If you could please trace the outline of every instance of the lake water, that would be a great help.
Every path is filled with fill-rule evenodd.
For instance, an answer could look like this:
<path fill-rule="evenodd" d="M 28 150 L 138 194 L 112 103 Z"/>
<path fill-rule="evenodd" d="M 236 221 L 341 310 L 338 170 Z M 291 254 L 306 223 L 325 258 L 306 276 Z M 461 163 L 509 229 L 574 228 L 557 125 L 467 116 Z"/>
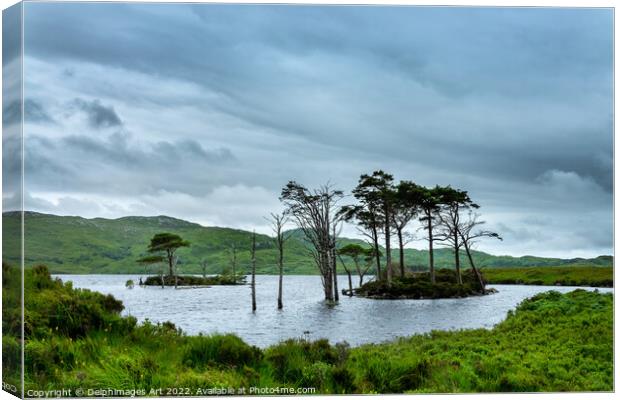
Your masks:
<path fill-rule="evenodd" d="M 247 342 L 261 347 L 265 347 L 288 338 L 306 337 L 311 339 L 326 338 L 335 343 L 345 340 L 352 345 L 381 342 L 398 337 L 438 330 L 454 330 L 468 328 L 489 328 L 505 319 L 507 313 L 523 300 L 540 292 L 551 290 L 567 292 L 577 288 L 571 287 L 508 285 L 490 285 L 500 292 L 486 296 L 457 299 L 422 300 L 375 300 L 343 296 L 337 305 L 329 307 L 324 303 L 320 276 L 284 276 L 283 310 L 277 311 L 277 276 L 257 275 L 256 282 L 258 311 L 251 313 L 251 286 L 215 286 L 204 288 L 186 288 L 182 289 L 136 286 L 132 289 L 125 288 L 125 282 L 130 279 L 137 283 L 140 275 L 56 275 L 64 281 L 72 281 L 74 286 L 113 295 L 126 306 L 122 314 L 135 316 L 140 322 L 147 318 L 154 322 L 170 321 L 190 334 L 219 332 L 224 333 L 235 333 Z M 339 289 L 348 287 L 346 276 L 340 276 Z M 600 288 L 600 292 L 613 292 L 613 288 Z"/>

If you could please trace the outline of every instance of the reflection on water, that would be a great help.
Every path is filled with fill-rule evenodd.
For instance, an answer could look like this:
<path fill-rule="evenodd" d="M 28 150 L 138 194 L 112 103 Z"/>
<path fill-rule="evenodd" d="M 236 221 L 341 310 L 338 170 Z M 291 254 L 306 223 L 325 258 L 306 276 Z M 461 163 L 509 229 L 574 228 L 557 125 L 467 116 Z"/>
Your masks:
<path fill-rule="evenodd" d="M 513 309 L 521 301 L 537 293 L 550 290 L 566 292 L 576 289 L 572 287 L 505 285 L 493 285 L 500 293 L 487 296 L 458 299 L 424 300 L 375 300 L 342 296 L 338 305 L 329 308 L 322 301 L 323 293 L 319 276 L 284 276 L 284 310 L 278 311 L 276 307 L 278 277 L 262 275 L 256 277 L 258 310 L 254 315 L 251 311 L 250 286 L 214 286 L 206 288 L 182 289 L 137 286 L 133 289 L 124 288 L 128 278 L 138 282 L 139 275 L 57 275 L 65 281 L 73 281 L 74 287 L 85 288 L 111 294 L 123 301 L 125 307 L 124 314 L 135 316 L 140 321 L 147 319 L 157 322 L 170 321 L 190 334 L 219 332 L 224 333 L 235 333 L 249 343 L 263 347 L 276 343 L 284 339 L 302 337 L 307 330 L 311 339 L 326 338 L 333 343 L 347 340 L 352 345 L 390 340 L 396 337 L 438 330 L 491 327 L 504 319 L 508 310 Z M 343 288 L 348 286 L 346 277 L 341 275 L 338 287 Z M 598 289 L 604 292 L 613 292 L 613 289 Z"/>

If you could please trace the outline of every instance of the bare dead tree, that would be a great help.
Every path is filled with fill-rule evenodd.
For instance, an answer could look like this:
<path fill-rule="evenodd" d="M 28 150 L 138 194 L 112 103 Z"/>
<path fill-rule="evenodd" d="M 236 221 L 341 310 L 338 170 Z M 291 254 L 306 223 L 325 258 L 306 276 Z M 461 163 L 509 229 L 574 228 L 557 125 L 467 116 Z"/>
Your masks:
<path fill-rule="evenodd" d="M 458 228 L 460 223 L 461 213 L 470 210 L 480 208 L 477 204 L 473 202 L 466 191 L 451 188 L 450 186 L 436 188 L 437 193 L 440 198 L 440 208 L 437 214 L 439 231 L 437 236 L 437 239 L 446 243 L 453 249 L 455 260 L 455 271 L 458 284 L 462 284 L 462 280 L 460 264 L 460 248 L 463 246 L 458 235 Z"/>
<path fill-rule="evenodd" d="M 252 271 L 251 286 L 252 308 L 252 312 L 255 312 L 257 308 L 256 301 L 256 291 L 255 287 L 256 283 L 255 279 L 256 273 L 256 234 L 254 230 L 252 236 L 251 259 L 251 265 Z"/>
<path fill-rule="evenodd" d="M 467 256 L 472 269 L 476 275 L 482 291 L 485 292 L 485 283 L 479 271 L 476 267 L 471 252 L 473 246 L 482 238 L 493 238 L 503 240 L 499 234 L 491 231 L 478 229 L 476 228 L 486 223 L 483 221 L 479 221 L 478 219 L 480 215 L 470 211 L 468 214 L 468 219 L 459 223 L 457 231 L 463 245 L 466 251 Z"/>
<path fill-rule="evenodd" d="M 341 229 L 336 230 L 339 224 L 339 220 L 336 216 L 336 220 L 332 225 L 332 234 L 330 240 L 330 249 L 331 247 L 330 256 L 330 261 L 332 265 L 333 270 L 334 290 L 334 297 L 335 301 L 339 301 L 338 283 L 337 278 L 338 278 L 337 269 L 337 254 L 336 250 L 337 244 L 337 237 L 339 234 Z"/>
<path fill-rule="evenodd" d="M 278 286 L 277 309 L 283 309 L 283 281 L 284 259 L 284 248 L 285 242 L 289 239 L 291 235 L 284 232 L 284 228 L 289 219 L 285 212 L 278 214 L 271 213 L 269 218 L 266 219 L 271 223 L 272 230 L 274 233 L 274 238 L 276 246 L 278 250 L 278 261 L 279 279 Z"/>
<path fill-rule="evenodd" d="M 336 297 L 334 293 L 334 250 L 336 241 L 333 237 L 333 225 L 337 223 L 336 212 L 336 206 L 344 195 L 342 191 L 334 189 L 330 183 L 321 186 L 317 189 L 311 190 L 294 181 L 290 181 L 282 190 L 280 199 L 285 204 L 287 213 L 303 233 L 310 246 L 310 252 L 320 273 L 326 300 L 332 302 Z"/>
<path fill-rule="evenodd" d="M 448 207 L 437 213 L 437 222 L 435 236 L 435 240 L 444 243 L 454 251 L 455 255 L 455 271 L 457 278 L 457 283 L 462 285 L 462 277 L 460 271 L 460 260 L 459 253 L 464 244 L 459 235 L 459 225 L 462 225 L 459 213 L 458 208 Z"/>

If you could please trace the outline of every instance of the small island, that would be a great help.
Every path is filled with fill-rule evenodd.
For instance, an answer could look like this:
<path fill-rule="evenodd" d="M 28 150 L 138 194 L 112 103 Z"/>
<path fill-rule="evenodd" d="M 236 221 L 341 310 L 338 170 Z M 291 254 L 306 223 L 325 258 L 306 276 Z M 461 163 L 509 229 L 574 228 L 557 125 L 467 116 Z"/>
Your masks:
<path fill-rule="evenodd" d="M 455 282 L 455 271 L 448 269 L 438 269 L 435 275 L 435 284 L 431 283 L 431 278 L 430 273 L 426 272 L 413 273 L 403 277 L 396 277 L 389 286 L 386 280 L 372 281 L 365 283 L 360 287 L 352 290 L 352 293 L 347 290 L 342 292 L 348 295 L 376 299 L 425 299 L 458 298 L 496 293 L 496 289 L 486 289 L 482 281 L 482 286 L 474 271 L 470 269 L 463 271 L 462 278 L 462 283 Z"/>
<path fill-rule="evenodd" d="M 232 265 L 232 271 L 226 270 L 221 274 L 214 276 L 206 276 L 206 263 L 203 262 L 203 276 L 185 275 L 179 275 L 178 270 L 179 260 L 175 252 L 180 248 L 190 246 L 190 242 L 185 240 L 180 235 L 169 233 L 157 233 L 151 239 L 147 251 L 149 254 L 136 261 L 145 267 L 145 271 L 150 266 L 154 266 L 159 273 L 158 275 L 148 276 L 143 282 L 140 278 L 139 286 L 161 286 L 162 288 L 166 286 L 185 286 L 200 287 L 216 285 L 241 285 L 245 284 L 246 276 L 237 274 L 235 269 L 236 259 L 236 255 Z M 133 281 L 132 285 L 127 285 L 128 289 L 133 287 Z M 169 274 L 165 275 L 166 266 Z"/>
<path fill-rule="evenodd" d="M 222 275 L 208 276 L 178 275 L 180 276 L 149 276 L 144 280 L 143 280 L 141 285 L 146 286 L 163 286 L 175 286 L 201 286 L 224 285 L 241 285 L 245 284 L 245 276 Z"/>

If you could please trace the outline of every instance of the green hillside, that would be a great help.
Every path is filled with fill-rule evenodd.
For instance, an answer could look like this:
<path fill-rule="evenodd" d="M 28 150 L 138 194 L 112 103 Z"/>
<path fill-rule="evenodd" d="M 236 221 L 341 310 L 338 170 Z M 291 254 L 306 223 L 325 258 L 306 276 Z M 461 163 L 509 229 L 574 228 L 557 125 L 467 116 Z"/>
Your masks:
<path fill-rule="evenodd" d="M 176 233 L 191 242 L 191 247 L 179 250 L 179 273 L 201 273 L 201 260 L 206 259 L 208 264 L 207 273 L 219 273 L 230 264 L 232 244 L 237 248 L 237 264 L 240 271 L 248 271 L 250 258 L 251 232 L 227 228 L 209 227 L 165 216 L 149 217 L 126 217 L 114 219 L 71 217 L 27 212 L 25 216 L 25 265 L 46 264 L 53 273 L 137 273 L 145 270 L 134 261 L 144 255 L 149 240 L 155 233 L 164 232 Z M 574 264 L 596 266 L 611 266 L 612 256 L 603 256 L 592 259 L 555 259 L 551 258 L 496 256 L 477 251 L 474 258 L 480 267 L 564 266 Z M 315 274 L 316 270 L 300 232 L 293 232 L 292 238 L 287 242 L 285 254 L 285 272 L 291 274 Z M 12 263 L 19 262 L 19 236 L 14 233 L 19 231 L 20 218 L 18 213 L 3 213 L 3 260 Z M 276 272 L 275 265 L 277 254 L 273 241 L 268 235 L 257 235 L 257 273 L 268 274 Z M 406 249 L 406 265 L 415 269 L 424 269 L 428 259 L 428 251 Z M 437 267 L 453 268 L 453 256 L 450 249 L 438 249 L 434 254 Z M 340 243 L 356 242 L 360 240 L 343 238 Z"/>

